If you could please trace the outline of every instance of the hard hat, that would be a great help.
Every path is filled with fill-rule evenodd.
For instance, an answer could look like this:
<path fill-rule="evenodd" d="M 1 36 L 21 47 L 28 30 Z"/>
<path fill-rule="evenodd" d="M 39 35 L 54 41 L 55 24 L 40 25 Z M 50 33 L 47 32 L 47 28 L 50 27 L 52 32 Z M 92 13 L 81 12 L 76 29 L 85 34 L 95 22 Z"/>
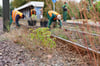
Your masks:
<path fill-rule="evenodd" d="M 60 21 L 61 18 L 61 15 L 57 15 L 57 17 Z"/>

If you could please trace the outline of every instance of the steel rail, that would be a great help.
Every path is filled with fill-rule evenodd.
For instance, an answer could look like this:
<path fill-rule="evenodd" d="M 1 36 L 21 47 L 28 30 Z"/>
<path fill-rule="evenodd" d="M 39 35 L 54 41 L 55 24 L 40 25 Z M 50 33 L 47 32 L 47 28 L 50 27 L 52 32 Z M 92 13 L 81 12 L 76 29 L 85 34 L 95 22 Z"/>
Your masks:
<path fill-rule="evenodd" d="M 83 21 L 82 23 L 78 22 L 80 23 L 76 22 L 77 23 L 73 22 L 68 22 L 65 24 L 69 24 L 80 25 L 86 25 L 84 26 L 89 25 L 92 27 L 99 27 L 100 29 L 100 25 L 94 24 L 96 25 L 92 24 L 83 24 Z"/>
<path fill-rule="evenodd" d="M 68 31 L 77 32 L 84 34 L 96 36 L 99 36 L 100 38 L 100 35 L 98 34 L 91 33 L 82 31 L 75 30 L 69 29 L 67 29 Z"/>
<path fill-rule="evenodd" d="M 87 48 L 90 52 L 94 52 L 96 54 L 100 55 L 100 52 L 95 50 L 88 47 L 86 47 L 77 43 L 73 42 L 69 40 L 64 39 L 60 37 L 53 35 L 51 35 L 51 37 L 55 38 L 68 43 L 68 44 L 72 46 L 76 46 L 80 48 L 81 49 L 87 50 Z"/>

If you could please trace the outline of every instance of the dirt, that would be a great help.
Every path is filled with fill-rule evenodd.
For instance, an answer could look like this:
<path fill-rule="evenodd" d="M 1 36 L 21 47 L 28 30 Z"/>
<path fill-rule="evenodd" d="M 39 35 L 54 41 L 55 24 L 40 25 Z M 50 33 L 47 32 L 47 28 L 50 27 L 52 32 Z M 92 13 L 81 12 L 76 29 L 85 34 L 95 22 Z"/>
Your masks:
<path fill-rule="evenodd" d="M 18 45 L 13 43 L 13 42 L 7 40 L 5 41 L 1 41 L 0 44 L 0 54 L 1 52 L 0 59 L 0 66 L 23 66 L 21 65 L 25 66 L 25 64 L 29 64 L 29 66 L 32 62 L 32 59 L 30 59 L 30 55 L 31 57 L 30 53 L 29 53 L 24 49 Z"/>
<path fill-rule="evenodd" d="M 78 52 L 66 44 L 65 46 L 62 42 L 58 41 L 56 41 L 57 45 L 56 49 L 52 50 L 52 53 L 49 52 L 45 50 L 39 49 L 41 48 L 35 48 L 37 49 L 32 51 L 32 52 L 26 49 L 25 48 L 25 47 L 14 43 L 8 40 L 4 40 L 6 41 L 1 41 L 0 44 L 0 66 L 84 66 L 86 64 L 88 66 L 94 66 L 93 63 L 94 63 L 93 60 L 91 64 L 90 64 L 88 55 L 87 54 L 83 54 L 82 59 L 80 58 L 80 54 L 78 54 Z"/>
<path fill-rule="evenodd" d="M 59 40 L 56 40 L 57 46 L 56 48 L 50 51 L 44 50 L 39 47 L 32 51 L 30 51 L 23 46 L 19 44 L 15 44 L 15 43 L 8 39 L 3 39 L 1 36 L 0 39 L 0 66 L 86 66 L 84 65 L 89 66 L 94 66 L 93 61 L 90 62 L 92 63 L 88 62 L 90 61 L 88 55 L 85 53 L 84 53 L 81 55 L 83 58 L 80 57 L 80 55 L 74 48 Z M 0 27 L 2 27 L 2 23 L 1 22 L 3 21 L 0 21 Z M 2 34 L 2 28 L 0 28 L 1 31 L 0 34 Z M 94 59 L 90 59 L 92 60 Z"/>
<path fill-rule="evenodd" d="M 63 56 L 63 59 L 64 61 L 67 62 L 67 65 L 69 65 L 69 66 L 85 66 L 86 65 L 86 66 L 94 66 L 94 59 L 93 58 L 89 59 L 88 53 L 86 51 L 83 51 L 77 48 L 76 50 L 76 47 L 75 46 L 71 46 L 65 42 L 63 42 L 64 41 L 58 40 L 56 41 L 57 42 L 57 48 L 56 49 L 58 53 Z M 78 50 L 77 49 L 78 49 Z M 92 55 L 91 56 L 92 56 Z M 90 62 L 91 61 L 91 62 Z"/>

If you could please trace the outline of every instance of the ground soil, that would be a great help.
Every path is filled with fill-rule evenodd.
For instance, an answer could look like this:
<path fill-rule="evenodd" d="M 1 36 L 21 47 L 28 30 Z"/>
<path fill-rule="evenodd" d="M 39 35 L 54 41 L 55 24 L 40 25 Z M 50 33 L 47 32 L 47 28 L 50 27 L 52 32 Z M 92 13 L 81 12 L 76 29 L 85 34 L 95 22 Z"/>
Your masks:
<path fill-rule="evenodd" d="M 92 61 L 90 61 L 88 56 L 86 52 L 86 55 L 84 52 L 81 56 L 83 57 L 81 58 L 79 53 L 72 47 L 68 45 L 67 44 L 60 41 L 61 40 L 57 40 L 56 39 L 57 47 L 49 52 L 50 51 L 43 50 L 40 48 L 36 48 L 36 50 L 30 51 L 23 46 L 19 44 L 16 44 L 12 41 L 8 39 L 2 40 L 2 38 L 0 38 L 0 66 L 86 66 L 84 65 L 89 66 L 95 66 L 94 64 L 94 60 L 91 58 Z M 0 19 L 0 27 L 2 27 L 2 22 Z M 1 32 L 0 31 L 1 36 L 3 34 L 2 32 L 2 28 L 0 28 Z"/>

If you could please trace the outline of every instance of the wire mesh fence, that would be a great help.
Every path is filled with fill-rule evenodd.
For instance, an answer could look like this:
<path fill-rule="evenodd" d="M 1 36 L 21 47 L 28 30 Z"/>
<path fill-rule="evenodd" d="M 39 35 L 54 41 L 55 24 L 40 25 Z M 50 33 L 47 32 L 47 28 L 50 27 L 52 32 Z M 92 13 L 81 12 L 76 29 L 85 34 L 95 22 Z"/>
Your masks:
<path fill-rule="evenodd" d="M 99 66 L 100 64 L 99 60 L 100 60 L 99 54 L 95 54 L 94 52 L 90 52 L 88 48 L 90 48 L 96 51 L 96 52 L 100 52 L 100 6 L 99 2 L 100 3 L 99 1 L 87 0 L 82 0 L 78 3 L 75 1 L 77 0 L 69 1 L 66 0 L 68 4 L 68 14 L 66 14 L 70 16 L 66 18 L 70 18 L 69 17 L 73 19 L 67 21 L 66 24 L 64 21 L 63 24 L 63 30 L 56 29 L 52 30 L 52 33 L 55 35 L 71 41 L 74 42 L 75 42 L 85 47 L 87 47 L 86 51 L 88 55 L 90 63 L 91 65 L 91 63 L 95 64 L 92 66 Z M 82 56 L 78 47 L 74 46 L 80 55 L 81 60 L 82 58 Z M 55 10 L 59 12 L 59 8 L 58 10 Z M 85 66 L 89 66 L 87 65 L 85 64 Z M 61 1 L 62 0 L 58 1 L 61 2 Z M 91 59 L 92 57 L 93 59 L 93 60 Z M 74 16 L 74 20 L 73 18 Z"/>

